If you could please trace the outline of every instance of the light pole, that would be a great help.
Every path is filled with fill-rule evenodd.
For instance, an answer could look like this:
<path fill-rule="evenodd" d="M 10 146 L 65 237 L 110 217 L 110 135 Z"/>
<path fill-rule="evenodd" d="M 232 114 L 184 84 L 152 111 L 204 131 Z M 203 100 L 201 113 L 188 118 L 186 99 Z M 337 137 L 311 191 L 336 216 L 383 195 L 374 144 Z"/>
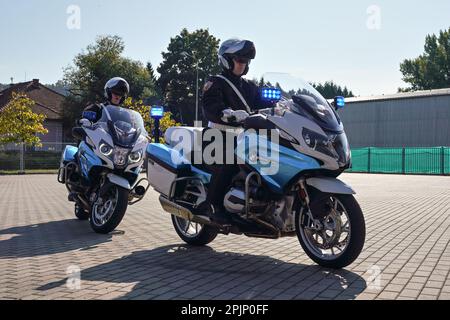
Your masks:
<path fill-rule="evenodd" d="M 185 56 L 190 57 L 195 61 L 196 69 L 196 105 L 195 118 L 195 122 L 199 121 L 198 120 L 198 109 L 199 99 L 198 95 L 199 87 L 199 61 L 194 56 L 189 54 L 185 51 L 181 53 L 181 54 Z"/>
<path fill-rule="evenodd" d="M 150 117 L 154 119 L 154 130 L 153 135 L 155 139 L 155 143 L 160 143 L 160 119 L 163 118 L 164 114 L 164 107 L 160 106 L 152 106 L 150 110 Z"/>

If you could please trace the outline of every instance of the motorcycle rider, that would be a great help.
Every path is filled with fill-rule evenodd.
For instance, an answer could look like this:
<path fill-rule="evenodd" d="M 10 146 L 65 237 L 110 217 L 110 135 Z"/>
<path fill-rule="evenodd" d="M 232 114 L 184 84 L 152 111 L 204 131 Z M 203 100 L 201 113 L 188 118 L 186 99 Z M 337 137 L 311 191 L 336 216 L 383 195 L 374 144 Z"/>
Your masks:
<path fill-rule="evenodd" d="M 102 109 L 104 105 L 112 105 L 120 107 L 127 97 L 130 91 L 129 83 L 124 79 L 120 77 L 114 77 L 107 81 L 104 87 L 104 95 L 107 100 L 104 103 L 100 104 L 95 103 L 88 106 L 83 111 L 91 111 L 96 113 L 96 118 L 94 122 L 97 122 L 101 117 L 102 113 Z"/>
<path fill-rule="evenodd" d="M 256 56 L 256 49 L 253 41 L 237 39 L 229 39 L 220 46 L 218 55 L 219 63 L 223 70 L 220 75 L 210 77 L 203 89 L 203 113 L 209 122 L 207 127 L 221 130 L 225 140 L 227 136 L 226 130 L 242 127 L 242 123 L 254 110 L 272 107 L 273 103 L 262 100 L 260 88 L 253 82 L 242 77 L 248 73 L 250 63 Z M 215 164 L 209 166 L 212 175 L 206 201 L 199 207 L 199 213 L 207 213 L 214 221 L 224 224 L 229 223 L 229 217 L 223 206 L 223 200 L 226 192 L 231 183 L 232 178 L 238 171 L 238 166 L 229 163 Z M 233 145 L 236 146 L 236 137 Z M 225 142 L 223 148 L 225 154 Z"/>
<path fill-rule="evenodd" d="M 130 89 L 128 82 L 124 79 L 120 77 L 114 77 L 107 81 L 104 87 L 104 95 L 107 100 L 103 103 L 97 103 L 88 105 L 83 111 L 88 111 L 95 112 L 96 116 L 94 123 L 98 121 L 102 116 L 102 110 L 104 106 L 111 105 L 118 106 L 120 107 L 127 97 L 129 93 Z M 91 122 L 90 120 L 83 118 L 78 121 L 78 125 L 84 126 L 88 126 Z M 70 193 L 68 197 L 68 201 L 75 201 L 74 193 Z M 78 151 L 75 155 L 75 159 L 78 159 Z"/>

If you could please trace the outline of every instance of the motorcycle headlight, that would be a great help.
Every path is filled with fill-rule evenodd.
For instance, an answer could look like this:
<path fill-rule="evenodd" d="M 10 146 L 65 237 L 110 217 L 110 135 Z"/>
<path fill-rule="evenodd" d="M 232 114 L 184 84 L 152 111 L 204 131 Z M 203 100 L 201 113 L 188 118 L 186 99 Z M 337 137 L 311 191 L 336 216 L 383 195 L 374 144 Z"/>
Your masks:
<path fill-rule="evenodd" d="M 321 135 L 321 134 L 315 132 L 308 129 L 304 128 L 302 134 L 304 140 L 309 147 L 314 150 L 321 153 L 334 158 L 337 160 L 339 159 L 339 155 L 337 154 L 330 137 Z"/>
<path fill-rule="evenodd" d="M 137 152 L 132 152 L 128 157 L 129 162 L 132 163 L 136 163 L 140 161 L 142 157 L 142 153 L 139 151 L 135 151 Z"/>
<path fill-rule="evenodd" d="M 99 148 L 100 152 L 105 156 L 109 157 L 113 152 L 113 147 L 105 143 L 102 143 Z"/>
<path fill-rule="evenodd" d="M 128 157 L 129 151 L 129 149 L 122 148 L 118 147 L 117 146 L 114 150 L 114 164 L 119 166 L 123 166 L 126 165 Z"/>
<path fill-rule="evenodd" d="M 281 138 L 295 144 L 298 144 L 298 141 L 296 139 L 286 132 L 282 130 L 279 130 L 279 134 Z"/>

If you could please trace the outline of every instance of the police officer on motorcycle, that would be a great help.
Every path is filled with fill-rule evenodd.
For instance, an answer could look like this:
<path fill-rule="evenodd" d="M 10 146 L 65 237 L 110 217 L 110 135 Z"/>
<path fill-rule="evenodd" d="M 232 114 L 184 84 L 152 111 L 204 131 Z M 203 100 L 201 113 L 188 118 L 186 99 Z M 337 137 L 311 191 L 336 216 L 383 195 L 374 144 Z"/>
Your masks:
<path fill-rule="evenodd" d="M 104 89 L 104 95 L 107 100 L 102 104 L 92 104 L 86 107 L 83 111 L 91 111 L 96 113 L 96 118 L 94 122 L 96 122 L 101 118 L 103 105 L 109 105 L 120 106 L 125 100 L 130 92 L 130 88 L 128 82 L 124 79 L 120 77 L 114 77 L 106 82 Z"/>
<path fill-rule="evenodd" d="M 261 89 L 253 82 L 242 77 L 248 73 L 250 64 L 257 54 L 253 41 L 237 39 L 231 39 L 222 43 L 218 52 L 219 63 L 223 71 L 220 75 L 210 77 L 203 89 L 203 113 L 209 122 L 207 127 L 221 130 L 226 138 L 225 130 L 240 128 L 249 114 L 259 109 L 271 107 L 274 104 L 261 100 Z M 233 176 L 237 173 L 238 169 L 235 164 L 214 164 L 208 167 L 212 175 L 206 202 L 199 207 L 199 214 L 208 214 L 213 221 L 224 224 L 229 223 L 229 217 L 222 205 L 224 196 L 230 185 Z M 224 142 L 223 150 L 226 151 Z"/>
<path fill-rule="evenodd" d="M 98 104 L 98 103 L 88 105 L 83 111 L 90 111 L 95 113 L 96 115 L 94 123 L 98 121 L 102 116 L 102 112 L 103 106 L 109 105 L 120 106 L 124 102 L 127 97 L 129 93 L 130 89 L 128 82 L 124 79 L 119 77 L 114 77 L 107 81 L 104 87 L 104 95 L 107 100 L 103 103 Z M 82 118 L 78 121 L 78 125 L 85 126 L 89 126 L 91 123 L 91 121 L 87 119 Z M 70 193 L 68 197 L 69 201 L 74 201 L 74 193 Z M 75 159 L 79 157 L 78 152 L 75 155 Z"/>

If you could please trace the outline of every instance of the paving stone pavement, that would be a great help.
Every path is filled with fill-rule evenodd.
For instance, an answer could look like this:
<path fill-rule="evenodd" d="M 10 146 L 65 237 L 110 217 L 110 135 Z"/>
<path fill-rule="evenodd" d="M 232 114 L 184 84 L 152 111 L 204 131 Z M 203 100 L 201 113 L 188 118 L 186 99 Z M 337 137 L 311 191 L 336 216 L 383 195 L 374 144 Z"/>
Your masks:
<path fill-rule="evenodd" d="M 57 183 L 55 175 L 0 176 L 0 299 L 7 299 L 247 299 L 426 299 L 450 299 L 450 218 L 450 177 L 344 174 L 341 179 L 353 186 L 366 218 L 367 234 L 365 247 L 359 258 L 344 270 L 335 271 L 317 266 L 303 252 L 296 238 L 285 238 L 278 240 L 253 239 L 242 236 L 218 236 L 208 247 L 196 248 L 184 245 L 173 229 L 169 215 L 162 212 L 155 192 L 151 191 L 142 202 L 130 208 L 117 231 L 109 235 L 99 235 L 91 231 L 88 222 L 75 220 L 73 213 L 73 204 L 68 202 L 65 187 Z M 75 280 L 78 271 L 81 281 Z"/>

